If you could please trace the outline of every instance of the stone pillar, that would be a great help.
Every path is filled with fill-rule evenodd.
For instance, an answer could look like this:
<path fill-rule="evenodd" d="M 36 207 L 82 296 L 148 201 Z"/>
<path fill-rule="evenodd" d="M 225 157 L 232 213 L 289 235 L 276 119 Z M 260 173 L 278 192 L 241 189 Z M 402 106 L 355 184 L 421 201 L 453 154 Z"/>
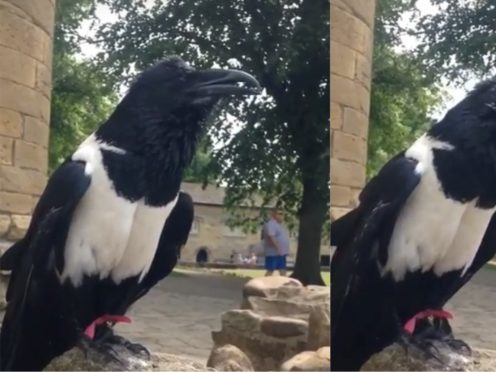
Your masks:
<path fill-rule="evenodd" d="M 0 240 L 15 240 L 22 237 L 27 226 L 34 206 L 46 183 L 48 149 L 51 81 L 52 45 L 54 28 L 55 0 L 0 0 Z"/>
<path fill-rule="evenodd" d="M 375 5 L 375 0 L 331 0 L 331 213 L 332 219 L 339 217 L 355 205 L 357 196 L 365 182 L 365 167 L 367 156 L 367 142 L 370 101 L 371 74 Z"/>

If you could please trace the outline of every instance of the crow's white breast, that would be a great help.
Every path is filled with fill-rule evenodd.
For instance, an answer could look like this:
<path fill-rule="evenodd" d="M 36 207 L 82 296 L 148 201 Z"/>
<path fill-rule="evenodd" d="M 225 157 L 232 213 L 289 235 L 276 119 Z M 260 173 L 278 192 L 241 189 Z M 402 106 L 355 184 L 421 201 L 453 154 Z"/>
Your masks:
<path fill-rule="evenodd" d="M 72 220 L 65 246 L 65 264 L 61 279 L 69 278 L 75 286 L 80 285 L 84 276 L 97 275 L 101 278 L 111 277 L 116 284 L 129 277 L 140 275 L 140 279 L 146 274 L 153 260 L 164 224 L 177 201 L 177 197 L 165 206 L 159 207 L 148 206 L 143 201 L 131 202 L 116 194 L 103 166 L 100 148 L 104 148 L 118 153 L 122 150 L 95 141 L 94 136 L 90 136 L 78 149 L 74 154 L 72 159 L 86 162 L 86 173 L 91 176 L 91 184 L 76 209 Z"/>

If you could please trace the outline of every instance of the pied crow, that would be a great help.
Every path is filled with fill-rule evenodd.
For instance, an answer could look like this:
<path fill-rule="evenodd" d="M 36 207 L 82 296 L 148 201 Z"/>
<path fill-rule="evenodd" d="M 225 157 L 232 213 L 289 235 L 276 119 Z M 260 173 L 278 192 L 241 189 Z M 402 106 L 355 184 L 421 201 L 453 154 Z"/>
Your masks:
<path fill-rule="evenodd" d="M 416 347 L 434 357 L 427 337 L 445 340 L 453 348 L 468 347 L 464 342 L 453 337 L 446 319 L 442 322 L 447 326 L 432 330 L 433 325 L 427 317 L 451 318 L 451 314 L 442 310 L 447 301 L 496 253 L 496 221 L 493 216 L 496 206 L 496 78 L 481 83 L 405 151 L 392 158 L 365 187 L 359 197 L 359 206 L 331 224 L 331 244 L 337 248 L 332 260 L 331 301 L 332 370 L 358 370 L 369 357 L 395 341 L 399 341 L 406 347 Z"/>
<path fill-rule="evenodd" d="M 260 93 L 260 86 L 254 77 L 242 71 L 217 69 L 196 70 L 178 57 L 170 57 L 141 73 L 105 123 L 86 139 L 52 175 L 34 210 L 31 222 L 25 236 L 11 248 L 14 253 L 6 254 L 4 266 L 13 268 L 8 290 L 8 302 L 0 336 L 0 369 L 5 370 L 41 370 L 53 359 L 81 341 L 88 343 L 98 325 L 107 321 L 124 321 L 123 315 L 131 304 L 172 269 L 177 259 L 176 249 L 185 239 L 192 223 L 191 201 L 179 192 L 183 172 L 194 156 L 197 140 L 210 114 L 220 99 L 227 96 L 243 96 Z"/>

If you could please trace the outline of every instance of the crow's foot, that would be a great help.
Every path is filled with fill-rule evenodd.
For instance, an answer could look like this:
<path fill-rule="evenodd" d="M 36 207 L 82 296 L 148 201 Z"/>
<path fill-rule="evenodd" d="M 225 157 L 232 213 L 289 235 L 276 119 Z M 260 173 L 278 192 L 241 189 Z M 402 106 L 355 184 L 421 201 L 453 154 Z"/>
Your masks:
<path fill-rule="evenodd" d="M 127 349 L 131 353 L 140 359 L 149 360 L 151 359 L 151 355 L 146 347 L 138 343 L 133 343 L 125 338 L 114 333 L 110 336 L 106 338 L 106 342 L 115 345 L 119 345 Z"/>
<path fill-rule="evenodd" d="M 472 356 L 472 351 L 470 347 L 467 343 L 460 339 L 456 339 L 453 334 L 451 326 L 446 318 L 435 318 L 432 323 L 428 321 L 429 325 L 424 329 L 417 334 L 421 337 L 434 339 L 444 343 L 448 347 L 455 352 L 467 356 Z"/>
<path fill-rule="evenodd" d="M 113 348 L 111 344 L 97 340 L 92 340 L 84 334 L 78 341 L 77 345 L 83 352 L 86 358 L 93 355 L 97 354 L 99 358 L 103 358 L 105 362 L 110 363 L 115 363 L 122 364 L 122 362 L 117 351 Z"/>
<path fill-rule="evenodd" d="M 422 356 L 423 359 L 433 359 L 443 364 L 443 359 L 434 339 L 427 338 L 423 338 L 423 337 L 402 332 L 398 341 L 399 344 L 404 347 L 406 354 L 409 355 L 416 354 Z"/>

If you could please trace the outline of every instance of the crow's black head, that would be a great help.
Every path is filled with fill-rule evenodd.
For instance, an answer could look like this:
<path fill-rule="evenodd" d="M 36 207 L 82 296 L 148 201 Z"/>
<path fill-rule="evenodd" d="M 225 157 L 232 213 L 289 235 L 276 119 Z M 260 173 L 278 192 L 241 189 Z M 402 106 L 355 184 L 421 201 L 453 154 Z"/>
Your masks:
<path fill-rule="evenodd" d="M 149 140 L 160 132 L 162 138 L 179 135 L 183 132 L 191 132 L 199 130 L 202 124 L 209 115 L 216 103 L 222 98 L 228 96 L 242 96 L 258 94 L 261 88 L 256 79 L 247 73 L 239 70 L 218 69 L 196 70 L 178 57 L 169 57 L 141 73 L 136 79 L 109 119 L 97 132 L 97 136 L 106 142 L 128 149 L 137 145 L 143 146 L 141 139 Z"/>
<path fill-rule="evenodd" d="M 196 70 L 178 57 L 171 57 L 142 72 L 132 85 L 123 101 L 124 105 L 132 112 L 140 116 L 144 124 L 149 122 L 173 125 L 177 124 L 186 125 L 191 124 L 207 115 L 218 100 L 225 96 L 235 95 L 239 96 L 257 94 L 260 90 L 260 86 L 256 79 L 247 73 L 236 70 L 210 69 L 206 70 Z"/>
<path fill-rule="evenodd" d="M 142 196 L 144 192 L 150 201 L 156 204 L 174 197 L 180 182 L 183 170 L 188 166 L 194 156 L 196 144 L 205 122 L 217 102 L 222 98 L 228 96 L 243 96 L 257 94 L 261 89 L 256 79 L 247 73 L 241 71 L 216 69 L 196 70 L 178 57 L 170 57 L 141 73 L 110 117 L 96 132 L 96 140 L 117 147 L 125 152 L 125 156 L 104 150 L 103 161 L 108 172 L 112 173 L 112 179 L 123 179 L 119 184 L 128 185 L 125 181 L 129 174 L 140 172 L 141 187 L 126 194 L 128 198 Z M 164 194 L 165 190 L 174 190 L 171 195 Z M 134 165 L 133 171 L 126 169 Z"/>

